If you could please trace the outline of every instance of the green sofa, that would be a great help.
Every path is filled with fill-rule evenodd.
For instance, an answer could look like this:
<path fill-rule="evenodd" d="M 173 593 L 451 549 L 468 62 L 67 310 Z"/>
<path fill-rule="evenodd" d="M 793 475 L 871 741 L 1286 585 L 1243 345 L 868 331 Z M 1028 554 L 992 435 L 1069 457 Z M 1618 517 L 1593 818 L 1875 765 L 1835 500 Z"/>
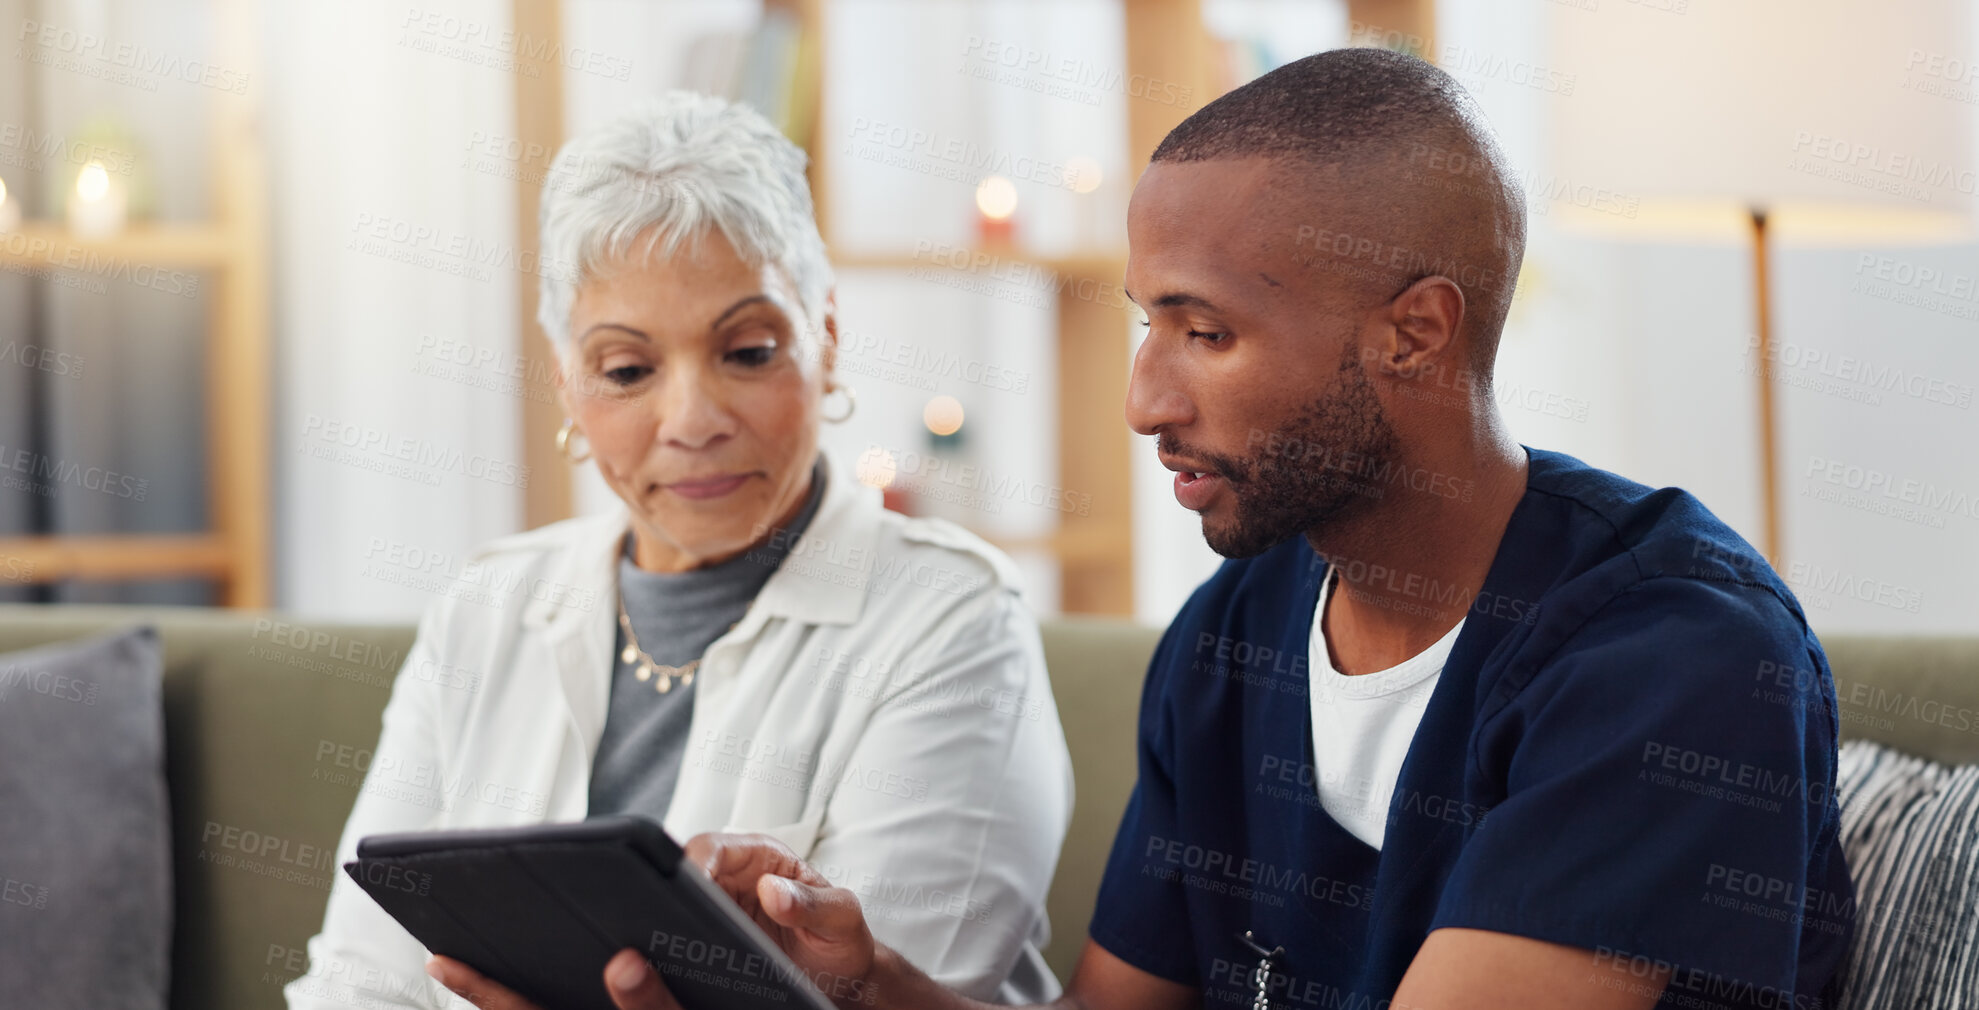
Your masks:
<path fill-rule="evenodd" d="M 173 809 L 176 913 L 171 1006 L 177 1010 L 230 1010 L 282 1006 L 281 985 L 304 970 L 304 942 L 316 931 L 326 898 L 333 852 L 376 733 L 392 678 L 414 635 L 411 625 L 360 625 L 302 621 L 283 614 L 198 609 L 0 605 L 0 654 L 144 622 L 159 627 L 164 642 L 168 778 Z M 1064 619 L 1045 622 L 1044 645 L 1077 777 L 1077 807 L 1048 906 L 1055 934 L 1046 957 L 1064 978 L 1077 956 L 1115 827 L 1134 779 L 1134 724 L 1142 676 L 1160 630 L 1121 621 Z M 1979 735 L 1919 714 L 1909 699 L 1931 699 L 1934 710 L 1979 710 L 1979 638 L 1833 638 L 1825 640 L 1841 696 L 1844 738 L 1864 737 L 1942 762 L 1979 762 Z M 266 854 L 249 866 L 242 853 Z"/>

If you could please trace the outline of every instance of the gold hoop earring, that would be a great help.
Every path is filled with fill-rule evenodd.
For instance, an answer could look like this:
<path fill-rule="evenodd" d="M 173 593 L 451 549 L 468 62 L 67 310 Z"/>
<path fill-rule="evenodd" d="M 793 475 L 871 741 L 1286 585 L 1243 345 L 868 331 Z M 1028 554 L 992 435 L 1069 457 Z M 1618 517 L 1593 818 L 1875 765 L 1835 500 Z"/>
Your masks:
<path fill-rule="evenodd" d="M 572 463 L 581 463 L 592 457 L 588 447 L 581 456 L 573 455 L 569 447 L 572 436 L 577 433 L 574 420 L 566 418 L 556 434 L 555 443 L 557 451 Z"/>
<path fill-rule="evenodd" d="M 842 423 L 850 418 L 856 411 L 857 401 L 855 392 L 850 386 L 840 385 L 834 381 L 828 384 L 826 391 L 826 398 L 830 397 L 833 393 L 843 394 L 845 406 L 844 412 L 836 416 L 821 411 L 821 418 L 830 423 Z"/>

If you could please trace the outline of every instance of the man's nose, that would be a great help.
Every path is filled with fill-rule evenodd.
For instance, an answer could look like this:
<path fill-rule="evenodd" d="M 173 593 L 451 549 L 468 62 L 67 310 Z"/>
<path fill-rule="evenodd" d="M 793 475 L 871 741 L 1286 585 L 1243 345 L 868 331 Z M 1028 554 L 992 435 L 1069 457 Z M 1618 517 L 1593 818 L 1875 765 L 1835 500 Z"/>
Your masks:
<path fill-rule="evenodd" d="M 1130 427 L 1141 435 L 1154 435 L 1165 429 L 1187 425 L 1194 420 L 1190 400 L 1176 379 L 1167 354 L 1160 345 L 1158 337 L 1151 333 L 1136 351 L 1125 401 L 1125 416 Z"/>

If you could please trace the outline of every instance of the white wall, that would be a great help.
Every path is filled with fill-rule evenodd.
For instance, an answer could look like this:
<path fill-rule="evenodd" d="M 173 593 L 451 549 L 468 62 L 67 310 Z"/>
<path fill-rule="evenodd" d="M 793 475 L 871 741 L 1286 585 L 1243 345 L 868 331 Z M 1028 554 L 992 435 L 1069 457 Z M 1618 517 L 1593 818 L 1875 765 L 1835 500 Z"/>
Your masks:
<path fill-rule="evenodd" d="M 519 527 L 517 395 L 501 388 L 513 363 L 517 284 L 535 282 L 514 247 L 513 158 L 479 153 L 474 142 L 512 134 L 512 83 L 506 71 L 473 61 L 489 57 L 467 25 L 498 35 L 506 26 L 507 4 L 489 0 L 422 5 L 454 20 L 408 24 L 407 5 L 367 1 L 335 4 L 266 4 L 264 117 L 273 191 L 273 318 L 277 374 L 271 402 L 275 416 L 276 606 L 327 619 L 403 620 L 418 616 L 475 545 Z"/>

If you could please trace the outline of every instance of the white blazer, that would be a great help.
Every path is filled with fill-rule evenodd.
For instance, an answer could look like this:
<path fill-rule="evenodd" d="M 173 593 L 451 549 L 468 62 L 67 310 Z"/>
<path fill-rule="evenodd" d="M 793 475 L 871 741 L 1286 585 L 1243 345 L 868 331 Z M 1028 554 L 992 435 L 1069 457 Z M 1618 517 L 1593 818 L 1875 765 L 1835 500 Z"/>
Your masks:
<path fill-rule="evenodd" d="M 761 832 L 777 836 L 838 885 L 858 892 L 874 936 L 944 983 L 981 999 L 1040 1003 L 1060 993 L 1038 950 L 1049 936 L 1043 906 L 1072 808 L 1071 769 L 1033 615 L 1022 600 L 1014 567 L 999 551 L 949 522 L 885 512 L 876 494 L 827 468 L 826 492 L 809 526 L 737 625 L 707 648 L 697 679 L 689 740 L 664 828 L 680 841 L 707 830 Z M 616 565 L 629 518 L 622 508 L 612 515 L 572 519 L 496 541 L 474 554 L 449 593 L 426 611 L 384 713 L 382 733 L 338 849 L 338 864 L 352 858 L 358 838 L 376 833 L 576 821 L 586 817 L 591 762 L 605 722 L 616 630 Z M 310 968 L 285 989 L 290 1008 L 466 1006 L 424 975 L 425 949 L 340 872 L 332 888 L 322 932 L 309 942 Z"/>

